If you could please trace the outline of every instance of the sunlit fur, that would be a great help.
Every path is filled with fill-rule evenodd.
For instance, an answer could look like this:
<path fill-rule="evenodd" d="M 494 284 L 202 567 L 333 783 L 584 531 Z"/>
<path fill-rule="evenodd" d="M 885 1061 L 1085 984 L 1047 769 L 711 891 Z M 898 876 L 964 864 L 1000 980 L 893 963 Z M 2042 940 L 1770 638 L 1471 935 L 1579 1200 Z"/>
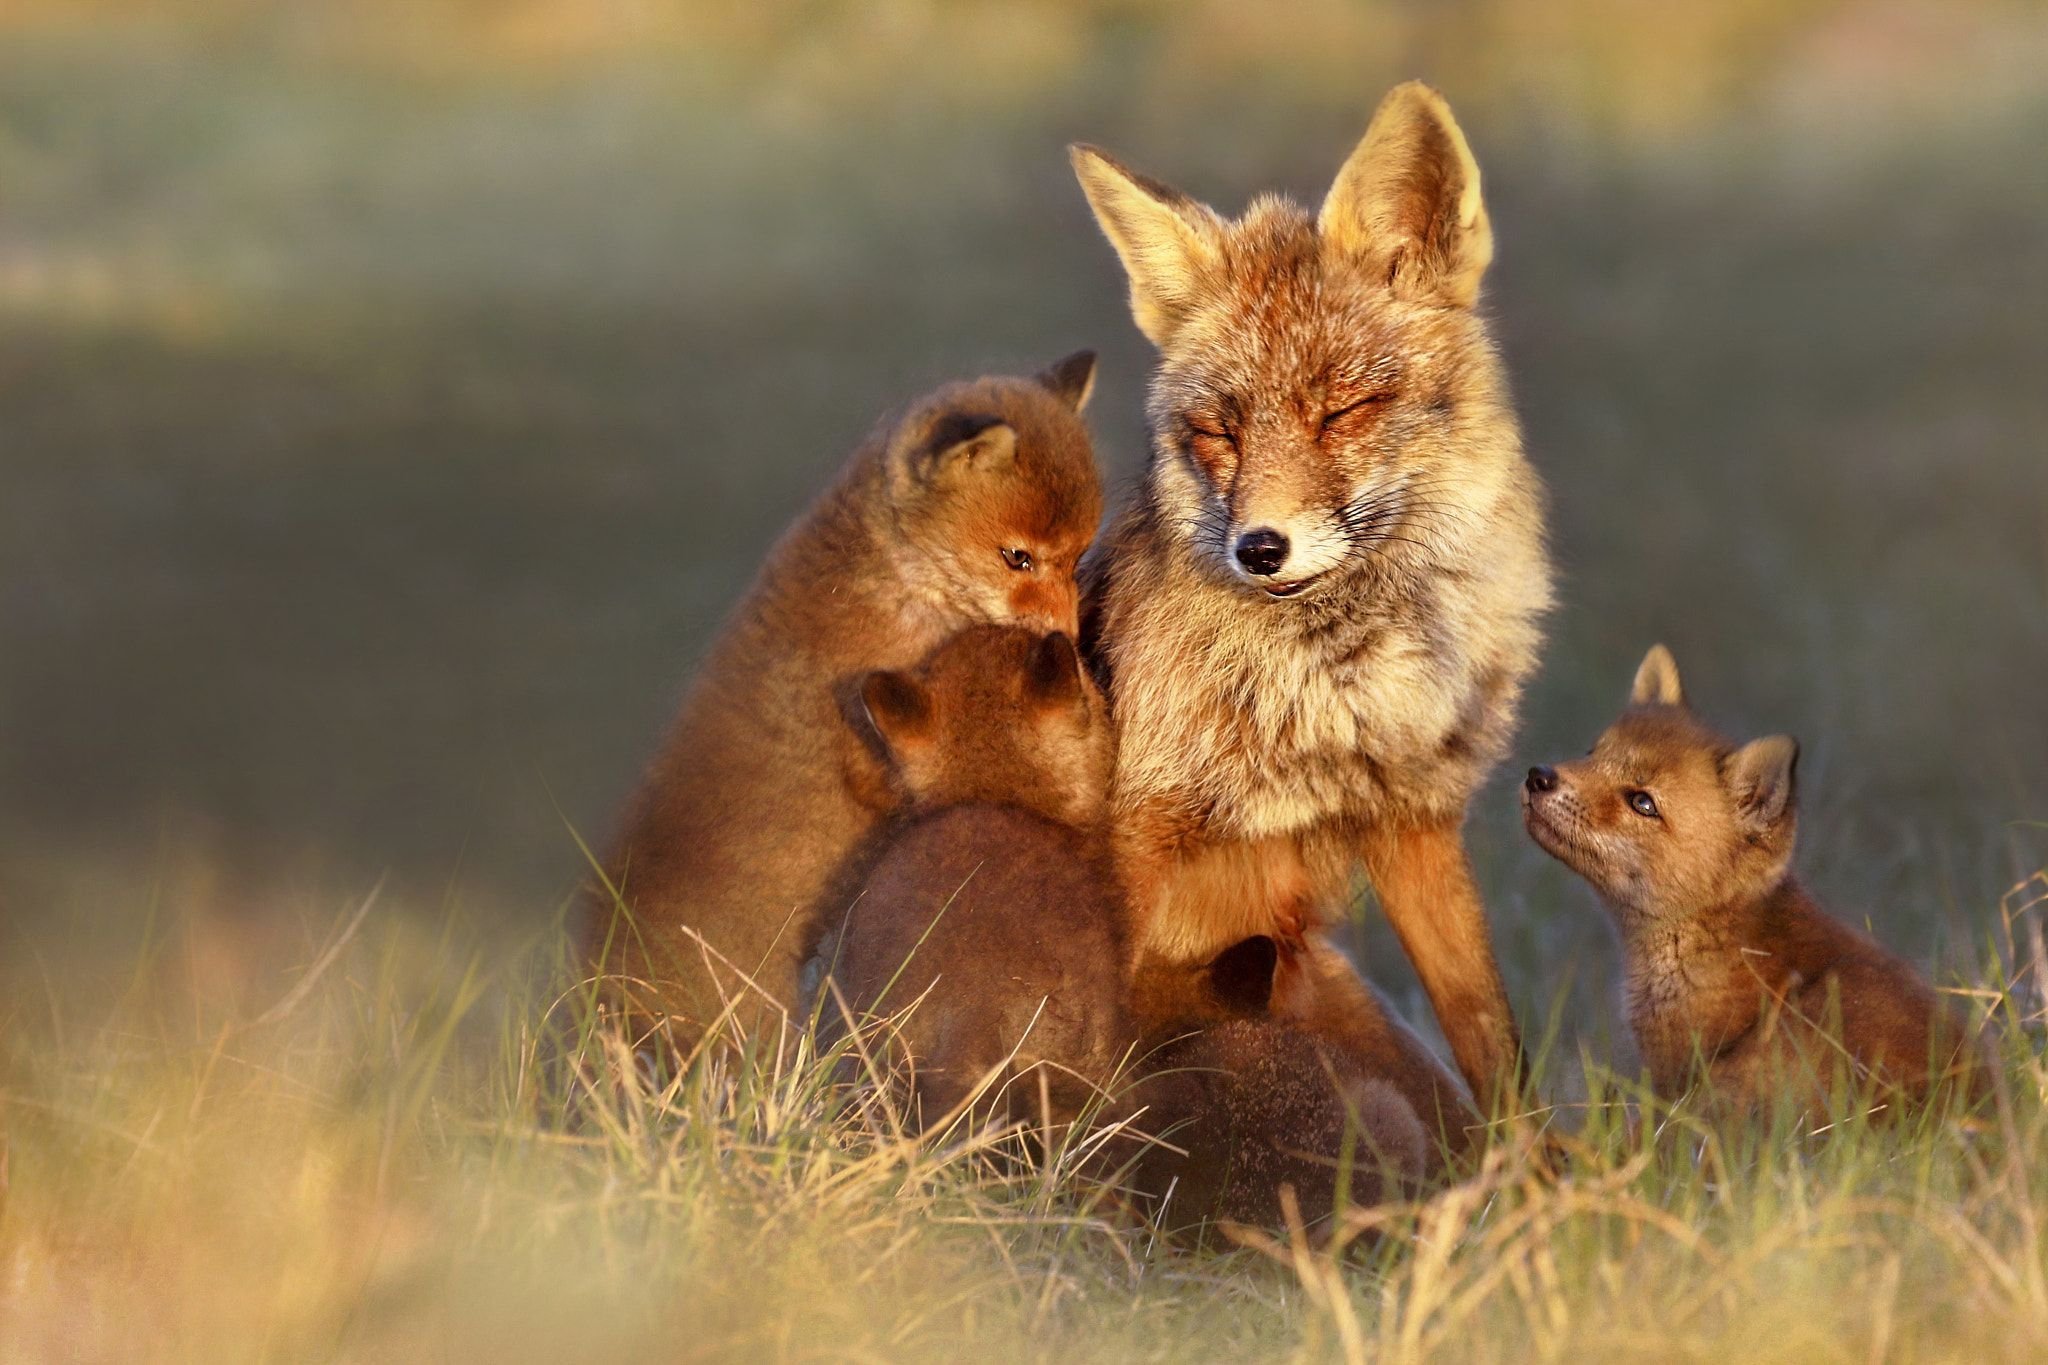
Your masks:
<path fill-rule="evenodd" d="M 1863 933 L 1824 914 L 1790 871 L 1797 825 L 1794 779 L 1797 745 L 1780 735 L 1738 746 L 1725 740 L 1690 711 L 1671 655 L 1659 645 L 1644 661 L 1628 708 L 1582 759 L 1532 770 L 1522 795 L 1525 825 L 1536 842 L 1594 885 L 1611 911 L 1625 952 L 1625 1008 L 1655 1088 L 1669 1097 L 1683 1093 L 1705 1074 L 1717 1096 L 1743 1106 L 1761 1106 L 1787 1090 L 1819 1107 L 1841 1078 L 1918 1096 L 1933 1076 L 1970 1066 L 1964 1023 L 1909 965 Z"/>
<path fill-rule="evenodd" d="M 586 955 L 645 1015 L 665 1017 L 685 1040 L 737 999 L 743 1023 L 766 1019 L 793 1002 L 807 915 L 829 875 L 891 804 L 869 752 L 842 718 L 852 684 L 870 670 L 909 667 L 962 627 L 996 621 L 1071 632 L 1075 623 L 1074 567 L 1101 517 L 1100 493 L 1090 443 L 1078 411 L 1094 368 L 1082 354 L 1034 378 L 984 378 L 941 388 L 877 431 L 813 508 L 782 538 L 721 633 L 626 815 L 606 874 L 632 915 L 615 917 L 609 890 L 592 897 Z M 1012 569 L 1003 551 L 1028 551 L 1031 569 Z"/>
<path fill-rule="evenodd" d="M 950 637 L 914 670 L 869 676 L 861 688 L 864 717 L 904 807 L 915 810 L 974 803 L 1009 805 L 1069 826 L 1093 831 L 1102 824 L 1114 756 L 1114 741 L 1104 698 L 1080 667 L 1070 636 L 1040 636 L 1018 627 L 980 626 Z"/>
<path fill-rule="evenodd" d="M 874 674 L 862 682 L 862 723 L 897 797 L 896 817 L 856 850 L 819 908 L 814 977 L 830 984 L 819 1007 L 826 1037 L 870 1016 L 889 1015 L 885 1050 L 914 1081 L 918 1121 L 933 1123 L 988 1085 L 979 1108 L 1021 1120 L 1066 1124 L 1104 1097 L 1138 1042 L 1126 1003 L 1124 919 L 1102 821 L 1113 750 L 1106 709 L 1068 637 L 986 625 L 956 634 L 914 670 Z"/>
<path fill-rule="evenodd" d="M 1419 1069 L 1396 1042 L 1378 1054 L 1332 1053 L 1304 1032 L 1261 1017 L 1271 986 L 1271 955 L 1247 954 L 1242 978 L 1221 984 L 1192 972 L 1176 992 L 1171 1024 L 1152 1028 L 1126 976 L 1128 929 L 1103 820 L 1113 751 L 1105 707 L 1066 636 L 1038 638 L 1016 628 L 975 627 L 950 639 L 915 670 L 872 675 L 862 683 L 863 719 L 900 802 L 898 815 L 858 852 L 818 918 L 828 928 L 814 955 L 825 1039 L 852 1023 L 880 1019 L 870 1049 L 911 1080 L 913 1121 L 927 1126 L 967 1105 L 1047 1134 L 1093 1110 L 1130 1130 L 1101 1149 L 1105 1174 L 1136 1160 L 1126 1180 L 1158 1203 L 1167 1226 L 1185 1230 L 1217 1217 L 1280 1226 L 1280 1185 L 1294 1186 L 1310 1219 L 1331 1211 L 1347 1140 L 1355 1152 L 1349 1198 L 1368 1205 L 1439 1169 L 1437 1131 L 1417 1116 L 1439 1117 L 1427 1056 Z M 1160 1147 L 1134 1141 L 1146 1132 L 1169 1136 Z"/>
<path fill-rule="evenodd" d="M 1111 691 L 1121 737 L 1114 802 L 1122 862 L 1143 914 L 1147 950 L 1191 960 L 1249 932 L 1309 945 L 1367 863 L 1469 1080 L 1487 1087 L 1515 1062 L 1515 1032 L 1457 834 L 1469 794 L 1507 750 L 1551 595 L 1539 481 L 1524 457 L 1501 363 L 1473 299 L 1492 248 L 1474 162 L 1439 95 L 1412 84 L 1391 93 L 1319 214 L 1267 195 L 1232 222 L 1090 149 L 1076 149 L 1077 172 L 1131 279 L 1134 317 L 1161 349 L 1148 403 L 1154 450 L 1145 483 L 1088 569 L 1087 638 Z M 1260 526 L 1283 531 L 1292 546 L 1277 575 L 1249 575 L 1233 556 L 1237 537 Z"/>

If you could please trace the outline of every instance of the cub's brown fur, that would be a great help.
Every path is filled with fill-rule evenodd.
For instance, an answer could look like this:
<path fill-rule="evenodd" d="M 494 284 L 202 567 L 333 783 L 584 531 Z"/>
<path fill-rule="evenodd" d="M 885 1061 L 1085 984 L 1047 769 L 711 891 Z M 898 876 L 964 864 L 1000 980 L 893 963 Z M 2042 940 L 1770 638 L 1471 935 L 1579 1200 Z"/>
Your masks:
<path fill-rule="evenodd" d="M 1459 833 L 1469 794 L 1507 749 L 1551 594 L 1538 480 L 1524 458 L 1501 364 L 1474 304 L 1493 247 L 1474 158 L 1441 96 L 1412 82 L 1391 92 L 1317 213 L 1268 195 L 1234 222 L 1088 147 L 1074 148 L 1074 164 L 1097 218 L 1127 268 L 1135 321 L 1161 351 L 1148 406 L 1154 449 L 1144 488 L 1085 570 L 1084 642 L 1107 682 L 1121 735 L 1113 804 L 1120 867 L 1138 908 L 1140 951 L 1178 962 L 1199 961 L 1246 935 L 1271 934 L 1287 944 L 1288 1007 L 1325 1030 L 1380 1032 L 1379 1009 L 1323 932 L 1363 865 L 1420 976 L 1462 1071 L 1482 1097 L 1519 1065 L 1519 1042 Z"/>
<path fill-rule="evenodd" d="M 872 741 L 883 751 L 904 813 L 876 836 L 856 875 L 835 891 L 845 918 L 816 952 L 829 986 L 820 1007 L 823 1032 L 872 1016 L 888 1015 L 895 1054 L 910 1065 L 922 1122 L 933 1122 L 987 1085 L 991 1110 L 1013 1117 L 1069 1123 L 1108 1089 L 1137 1041 L 1124 992 L 1125 931 L 1102 822 L 1112 747 L 1105 705 L 1083 673 L 1070 637 L 993 626 L 968 629 L 942 645 L 914 672 L 873 672 L 860 683 L 859 698 Z"/>
<path fill-rule="evenodd" d="M 1068 1125 L 1093 1108 L 1104 1120 L 1129 1119 L 1132 1138 L 1103 1145 L 1104 1170 L 1132 1159 L 1138 1191 L 1161 1199 L 1175 1228 L 1217 1217 L 1275 1223 L 1278 1182 L 1294 1183 L 1310 1216 L 1330 1209 L 1347 1120 L 1356 1128 L 1355 1201 L 1381 1198 L 1383 1173 L 1411 1179 L 1436 1170 L 1438 1149 L 1404 1095 L 1403 1056 L 1394 1053 L 1384 1074 L 1350 1054 L 1338 1061 L 1302 1032 L 1262 1019 L 1272 988 L 1276 948 L 1264 938 L 1236 945 L 1202 968 L 1146 981 L 1139 1009 L 1124 974 L 1128 940 L 1104 822 L 1112 746 L 1105 707 L 1064 634 L 1038 639 L 1017 628 L 976 627 L 946 642 L 914 671 L 871 673 L 858 688 L 860 718 L 887 764 L 903 813 L 857 858 L 842 922 L 817 948 L 823 1034 L 866 1019 L 886 1019 L 887 1054 L 910 1075 L 921 1125 L 963 1110 L 979 1090 L 978 1113 L 1038 1125 Z M 1170 1147 L 1140 1147 L 1134 1135 L 1166 1131 Z M 1147 1037 L 1141 1016 L 1174 1021 Z"/>
<path fill-rule="evenodd" d="M 729 1001 L 755 1027 L 792 1003 L 808 928 L 800 916 L 817 901 L 830 874 L 882 817 L 889 798 L 874 786 L 872 761 L 839 717 L 845 688 L 869 670 L 909 666 L 963 626 L 1000 620 L 1070 631 L 1075 623 L 1074 569 L 1100 518 L 1100 493 L 1088 435 L 1079 415 L 1093 379 L 1093 356 L 1083 351 L 1034 378 L 988 378 L 941 387 L 884 427 L 854 455 L 836 483 L 780 541 L 713 647 L 626 816 L 606 877 L 631 915 L 615 915 L 611 892 L 593 898 L 586 939 L 587 960 L 627 997 L 637 1016 L 667 1016 L 685 1042 L 717 1018 Z"/>
<path fill-rule="evenodd" d="M 1716 1096 L 1746 1108 L 1789 1090 L 1823 1107 L 1830 1088 L 1845 1078 L 1890 1099 L 1923 1097 L 1937 1078 L 1973 1068 L 1965 1021 L 1909 965 L 1861 932 L 1826 915 L 1792 875 L 1797 743 L 1782 735 L 1734 747 L 1700 721 L 1687 706 L 1675 661 L 1661 645 L 1652 648 L 1638 671 L 1628 708 L 1583 760 L 1531 769 L 1522 791 L 1525 823 L 1535 842 L 1588 880 L 1606 901 L 1623 944 L 1627 1014 L 1657 1092 L 1675 1098 L 1704 1076 Z"/>
<path fill-rule="evenodd" d="M 1160 1205 L 1159 1224 L 1172 1233 L 1197 1232 L 1218 1220 L 1271 1227 L 1284 1223 L 1281 1187 L 1292 1187 L 1300 1216 L 1311 1225 L 1335 1212 L 1341 1178 L 1349 1204 L 1367 1206 L 1399 1197 L 1403 1187 L 1429 1178 L 1441 1169 L 1439 1144 L 1395 1085 L 1301 1030 L 1268 1018 L 1230 1020 L 1164 1044 L 1147 1058 L 1155 1072 L 1134 1089 L 1131 1100 L 1145 1106 L 1135 1123 L 1165 1140 L 1146 1149 L 1133 1164 L 1130 1183 Z"/>

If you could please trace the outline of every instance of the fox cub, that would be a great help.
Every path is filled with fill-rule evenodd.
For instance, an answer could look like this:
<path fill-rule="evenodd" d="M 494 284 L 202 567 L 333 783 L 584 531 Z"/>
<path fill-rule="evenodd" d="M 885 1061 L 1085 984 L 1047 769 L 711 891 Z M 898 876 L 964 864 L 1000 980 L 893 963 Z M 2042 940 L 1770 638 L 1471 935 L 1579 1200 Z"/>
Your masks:
<path fill-rule="evenodd" d="M 907 667 L 964 626 L 1011 621 L 1071 632 L 1076 625 L 1075 567 L 1101 516 L 1101 497 L 1090 441 L 1080 416 L 1095 375 L 1093 354 L 1081 351 L 1032 378 L 986 378 L 944 386 L 883 427 L 853 456 L 834 485 L 779 542 L 711 650 L 626 815 L 600 891 L 589 907 L 584 954 L 640 1024 L 665 1018 L 672 1038 L 686 1044 L 731 1006 L 748 1026 L 771 1024 L 793 1002 L 808 928 L 801 920 L 833 871 L 883 817 L 887 796 L 869 785 L 873 764 L 839 719 L 843 689 L 871 670 Z"/>
<path fill-rule="evenodd" d="M 920 1122 L 936 1122 L 987 1087 L 991 1108 L 1021 1119 L 1071 1122 L 1110 1085 L 1137 1041 L 1123 989 L 1123 924 L 1102 825 L 1112 746 L 1105 705 L 1083 675 L 1071 637 L 992 626 L 969 629 L 943 644 L 916 670 L 871 672 L 861 682 L 851 710 L 886 768 L 902 812 L 829 895 L 817 922 L 844 917 L 812 955 L 824 982 L 820 1027 L 828 1036 L 868 1015 L 889 1015 L 892 1048 L 910 1067 Z"/>
<path fill-rule="evenodd" d="M 1657 1093 L 1671 1099 L 1704 1078 L 1717 1098 L 1748 1108 L 1789 1092 L 1820 1109 L 1844 1081 L 1885 1101 L 1923 1099 L 1936 1081 L 1973 1072 L 1976 1055 L 1959 1012 L 1948 1008 L 1910 966 L 1861 932 L 1826 915 L 1792 875 L 1797 743 L 1782 734 L 1734 747 L 1690 711 L 1672 655 L 1660 645 L 1651 649 L 1637 672 L 1628 707 L 1582 760 L 1530 769 L 1521 795 L 1525 824 L 1536 843 L 1589 881 L 1609 906 L 1624 950 L 1626 1012 Z"/>
<path fill-rule="evenodd" d="M 1113 745 L 1105 706 L 1065 634 L 1037 637 L 1019 628 L 977 627 L 953 637 L 914 670 L 873 672 L 861 681 L 848 712 L 884 764 L 901 813 L 852 860 L 818 923 L 842 916 L 811 958 L 822 1032 L 828 1038 L 865 1019 L 883 1019 L 889 1059 L 909 1074 L 914 1122 L 929 1126 L 966 1109 L 1040 1130 L 1093 1116 L 1129 1126 L 1097 1147 L 1102 1174 L 1122 1167 L 1177 1231 L 1217 1218 L 1276 1223 L 1279 1183 L 1296 1185 L 1308 1216 L 1330 1211 L 1348 1121 L 1358 1159 L 1353 1199 L 1376 1200 L 1388 1173 L 1410 1179 L 1433 1169 L 1422 1123 L 1397 1089 L 1294 1029 L 1266 1019 L 1278 952 L 1270 938 L 1247 939 L 1179 979 L 1128 980 L 1126 915 L 1113 872 L 1105 815 Z M 1137 1135 L 1163 1133 L 1168 1145 L 1145 1145 Z"/>
<path fill-rule="evenodd" d="M 1167 1041 L 1146 1055 L 1147 1076 L 1126 1094 L 1122 1111 L 1136 1113 L 1135 1126 L 1164 1140 L 1144 1147 L 1132 1163 L 1130 1184 L 1154 1201 L 1161 1228 L 1199 1243 L 1215 1221 L 1277 1228 L 1287 1221 L 1280 1191 L 1291 1188 L 1302 1221 L 1313 1228 L 1336 1212 L 1342 1183 L 1348 1204 L 1363 1207 L 1400 1197 L 1402 1190 L 1435 1177 L 1443 1169 L 1440 1144 L 1396 1086 L 1354 1056 L 1276 1018 L 1247 1016 L 1221 1021 Z"/>

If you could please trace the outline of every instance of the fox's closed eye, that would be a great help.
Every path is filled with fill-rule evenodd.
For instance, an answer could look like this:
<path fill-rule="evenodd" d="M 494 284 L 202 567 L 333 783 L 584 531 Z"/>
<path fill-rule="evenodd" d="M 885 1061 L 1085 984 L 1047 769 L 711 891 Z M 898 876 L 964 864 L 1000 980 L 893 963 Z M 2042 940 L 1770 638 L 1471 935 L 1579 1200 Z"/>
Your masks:
<path fill-rule="evenodd" d="M 1021 548 L 1006 548 L 1001 551 L 1002 558 L 1010 569 L 1020 572 L 1028 572 L 1034 569 L 1036 560 L 1029 550 Z"/>
<path fill-rule="evenodd" d="M 1659 811 L 1655 801 L 1647 791 L 1636 790 L 1628 794 L 1627 800 L 1632 810 L 1639 815 L 1652 819 L 1659 818 Z"/>
<path fill-rule="evenodd" d="M 1389 402 L 1393 397 L 1392 391 L 1380 391 L 1359 399 L 1327 413 L 1322 419 L 1321 428 L 1326 432 L 1346 418 L 1357 414 L 1364 410 Z"/>

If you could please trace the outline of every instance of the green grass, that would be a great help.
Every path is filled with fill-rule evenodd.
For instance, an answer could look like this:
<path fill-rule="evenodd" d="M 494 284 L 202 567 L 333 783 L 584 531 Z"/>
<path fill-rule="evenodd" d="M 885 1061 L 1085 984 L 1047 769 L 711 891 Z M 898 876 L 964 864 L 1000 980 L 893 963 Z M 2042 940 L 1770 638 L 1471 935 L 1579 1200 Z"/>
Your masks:
<path fill-rule="evenodd" d="M 353 908 L 281 951 L 290 969 L 231 968 L 244 1005 L 223 1008 L 220 929 L 173 917 L 98 1003 L 13 1003 L 1 1071 L 0 1354 L 11 1360 L 860 1358 L 1349 1359 L 2036 1359 L 2048 1342 L 2048 1077 L 2028 928 L 2040 907 L 2015 894 L 2021 971 L 1989 959 L 1985 995 L 2004 1063 L 1996 1106 L 1968 1122 L 1939 1114 L 1882 1127 L 1845 1114 L 1824 1125 L 1783 1112 L 1735 1127 L 1660 1107 L 1590 1059 L 1543 1052 L 1537 1086 L 1558 1105 L 1499 1136 L 1476 1171 L 1411 1203 L 1350 1213 L 1327 1245 L 1279 1230 L 1222 1254 L 1166 1246 L 1086 1178 L 1071 1144 L 1038 1161 L 967 1125 L 912 1139 L 883 1087 L 837 1084 L 843 1050 L 708 1061 L 658 1080 L 564 987 L 554 938 L 508 947 L 453 910 L 431 936 L 386 904 Z M 1529 1160 L 1538 1123 L 1567 1151 L 1562 1175 Z"/>

